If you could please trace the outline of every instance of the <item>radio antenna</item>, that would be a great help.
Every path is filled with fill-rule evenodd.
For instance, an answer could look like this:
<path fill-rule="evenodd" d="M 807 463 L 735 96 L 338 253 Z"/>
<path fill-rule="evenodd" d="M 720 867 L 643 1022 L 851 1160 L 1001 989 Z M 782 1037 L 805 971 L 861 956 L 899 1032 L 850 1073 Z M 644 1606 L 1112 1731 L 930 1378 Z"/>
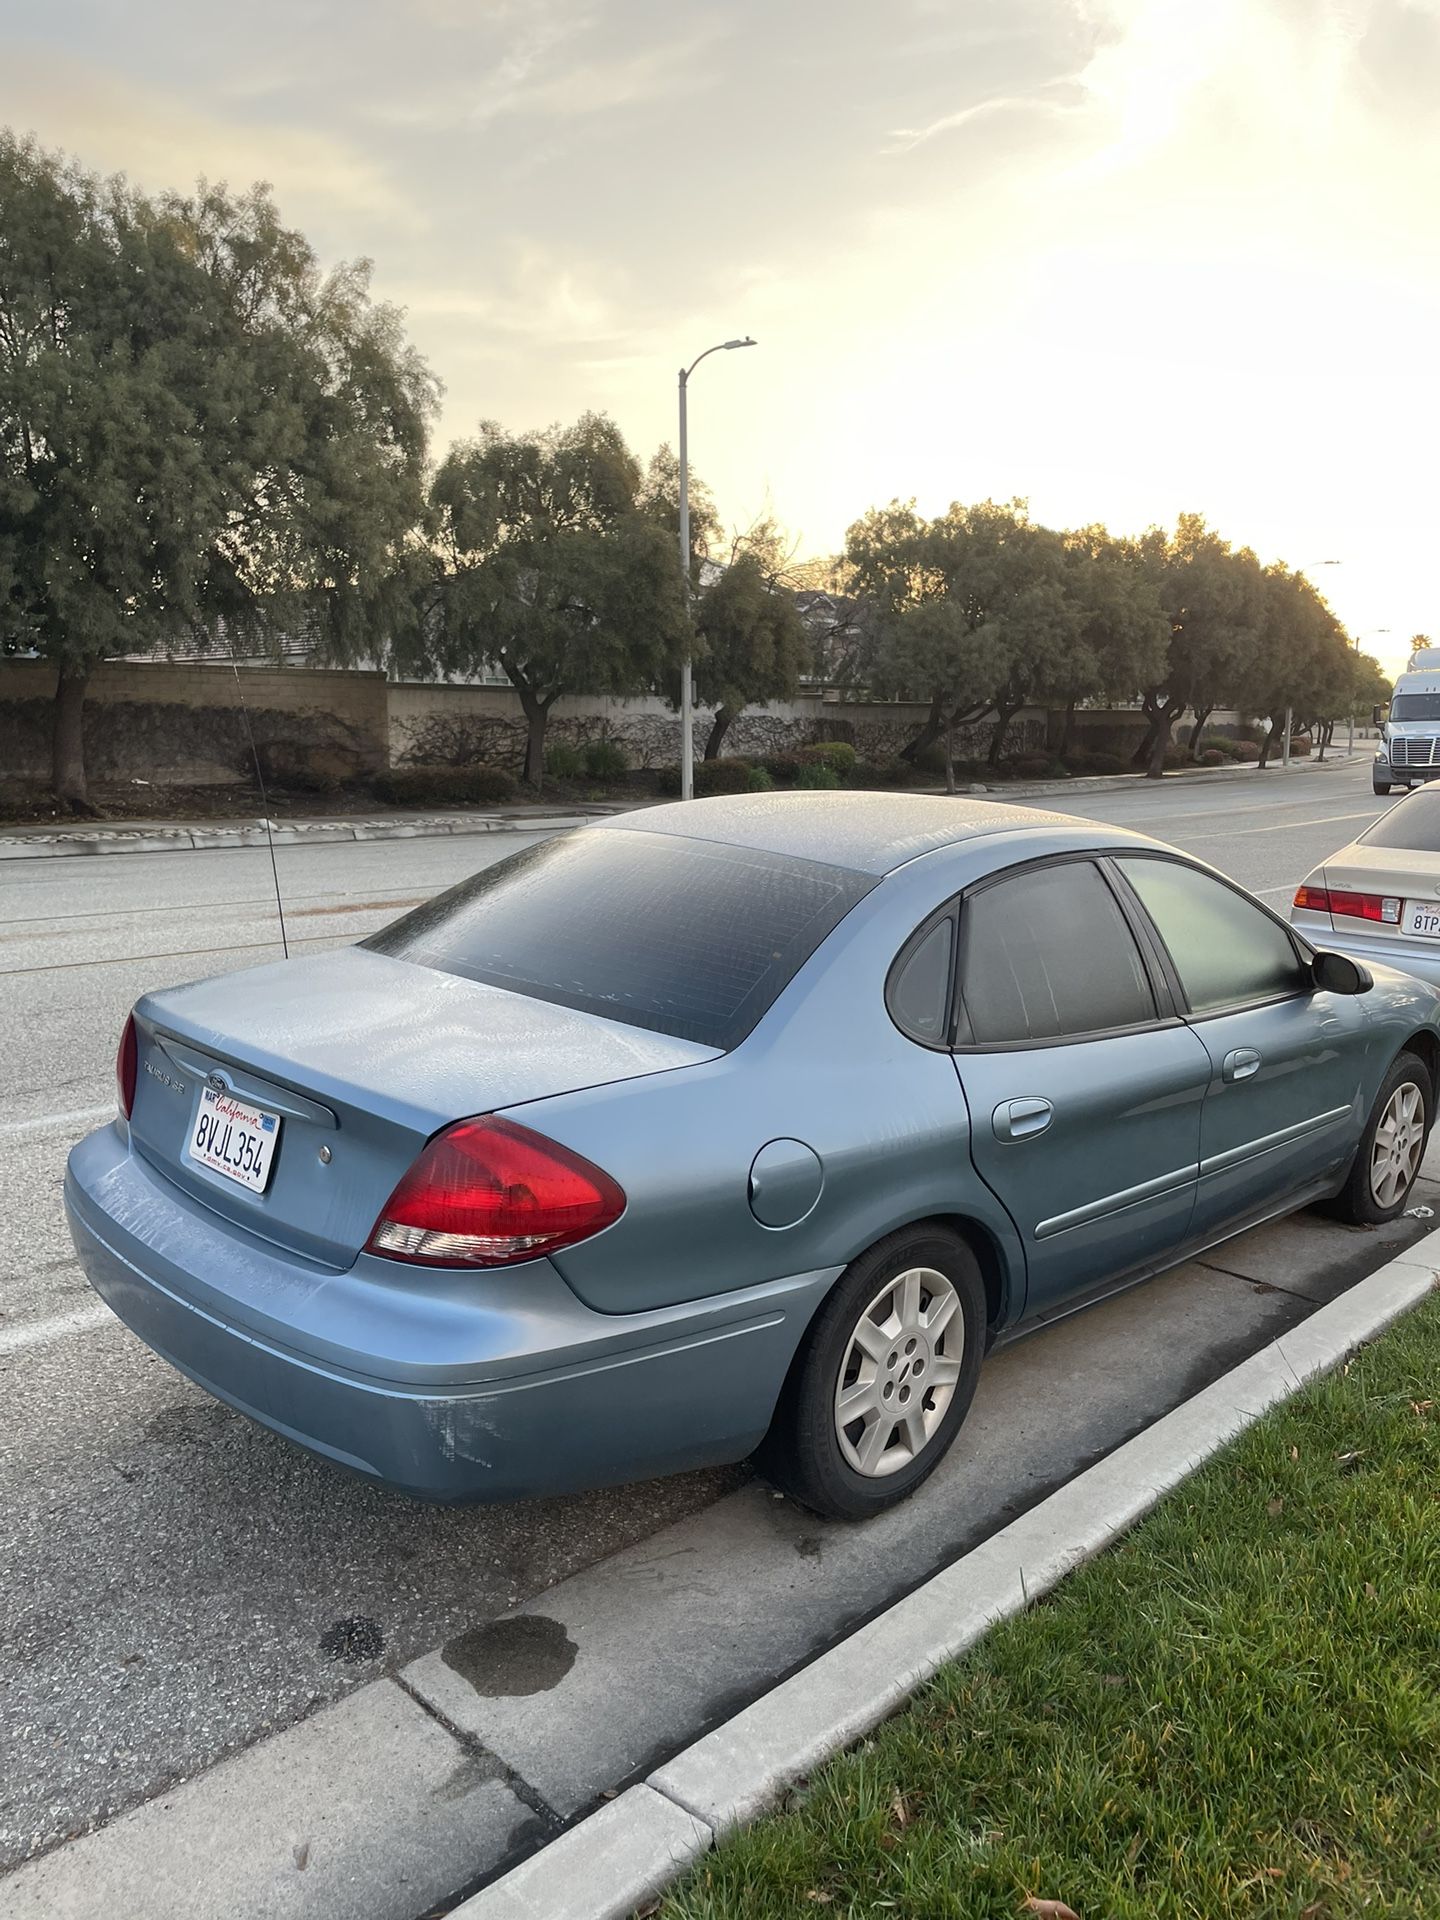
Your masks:
<path fill-rule="evenodd" d="M 257 748 L 245 701 L 237 664 L 232 655 L 232 671 L 235 677 L 237 695 L 251 752 L 264 812 L 264 822 L 274 885 L 283 956 L 288 960 L 288 942 L 285 925 L 281 890 L 266 789 Z"/>

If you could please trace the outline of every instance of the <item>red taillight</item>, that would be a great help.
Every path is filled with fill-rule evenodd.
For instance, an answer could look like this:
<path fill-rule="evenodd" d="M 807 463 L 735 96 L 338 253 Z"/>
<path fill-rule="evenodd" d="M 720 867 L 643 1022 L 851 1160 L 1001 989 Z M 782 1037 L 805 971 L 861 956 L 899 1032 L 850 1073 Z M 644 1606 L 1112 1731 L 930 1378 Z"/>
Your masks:
<path fill-rule="evenodd" d="M 1370 895 L 1352 891 L 1312 886 L 1307 884 L 1297 890 L 1293 903 L 1295 907 L 1387 924 L 1399 924 L 1402 904 L 1400 898 Z"/>
<path fill-rule="evenodd" d="M 134 1015 L 127 1017 L 116 1056 L 116 1076 L 118 1104 L 122 1116 L 128 1121 L 131 1117 L 135 1095 L 137 1071 L 137 1041 Z"/>
<path fill-rule="evenodd" d="M 514 1263 L 572 1245 L 612 1224 L 625 1209 L 625 1194 L 606 1173 L 560 1145 L 511 1122 L 489 1117 L 459 1122 L 429 1142 L 385 1205 L 367 1244 L 367 1251 L 401 1260 L 436 1266 L 494 1266 Z"/>

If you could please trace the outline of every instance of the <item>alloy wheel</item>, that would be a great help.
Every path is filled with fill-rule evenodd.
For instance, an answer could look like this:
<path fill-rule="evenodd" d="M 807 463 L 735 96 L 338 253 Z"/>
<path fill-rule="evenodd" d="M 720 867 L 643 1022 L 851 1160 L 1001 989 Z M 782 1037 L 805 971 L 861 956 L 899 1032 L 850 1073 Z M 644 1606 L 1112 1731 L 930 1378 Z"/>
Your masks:
<path fill-rule="evenodd" d="M 1370 1187 L 1375 1203 L 1381 1208 L 1393 1207 L 1407 1192 L 1416 1174 L 1425 1144 L 1425 1116 L 1423 1096 L 1413 1081 L 1406 1081 L 1393 1091 L 1376 1126 L 1370 1161 Z"/>
<path fill-rule="evenodd" d="M 853 1470 L 869 1478 L 885 1477 L 909 1465 L 930 1443 L 949 1408 L 959 1376 L 964 1347 L 964 1317 L 957 1292 L 945 1275 L 932 1267 L 916 1267 L 894 1276 L 872 1299 L 854 1328 L 839 1372 L 834 1403 L 835 1429 L 842 1457 Z"/>

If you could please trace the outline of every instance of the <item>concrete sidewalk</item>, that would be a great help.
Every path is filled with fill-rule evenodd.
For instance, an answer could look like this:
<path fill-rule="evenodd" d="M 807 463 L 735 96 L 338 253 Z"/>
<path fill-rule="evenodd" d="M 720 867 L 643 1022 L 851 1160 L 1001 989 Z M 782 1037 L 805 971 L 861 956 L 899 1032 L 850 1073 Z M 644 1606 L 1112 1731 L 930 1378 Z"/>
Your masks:
<path fill-rule="evenodd" d="M 594 801 L 549 808 L 539 803 L 460 812 L 378 812 L 372 815 L 273 820 L 270 829 L 276 847 L 503 832 L 561 830 L 613 814 L 664 803 L 648 797 L 631 801 Z M 171 820 L 21 824 L 0 827 L 0 860 L 126 853 L 148 853 L 262 846 L 268 844 L 264 818 L 236 818 L 199 822 Z M 960 794 L 1009 801 L 1113 791 L 1155 792 L 1155 787 L 1278 778 L 1305 771 L 1339 769 L 1372 757 L 1367 753 L 1332 753 L 1323 763 L 1307 758 L 1261 770 L 1250 764 L 1167 772 L 1157 784 L 1134 774 L 965 785 Z M 943 794 L 943 786 L 909 790 Z"/>

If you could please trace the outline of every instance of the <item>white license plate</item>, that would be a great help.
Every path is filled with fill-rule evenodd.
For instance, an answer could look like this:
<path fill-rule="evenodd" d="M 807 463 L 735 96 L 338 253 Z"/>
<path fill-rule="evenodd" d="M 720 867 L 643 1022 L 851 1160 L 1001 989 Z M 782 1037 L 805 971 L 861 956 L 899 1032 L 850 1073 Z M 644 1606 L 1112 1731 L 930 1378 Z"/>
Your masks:
<path fill-rule="evenodd" d="M 1403 922 L 1403 931 L 1425 937 L 1440 939 L 1440 905 L 1419 901 L 1408 901 L 1405 906 Z"/>
<path fill-rule="evenodd" d="M 187 1150 L 191 1159 L 255 1192 L 265 1191 L 281 1124 L 279 1116 L 236 1099 L 233 1095 L 203 1088 Z"/>

